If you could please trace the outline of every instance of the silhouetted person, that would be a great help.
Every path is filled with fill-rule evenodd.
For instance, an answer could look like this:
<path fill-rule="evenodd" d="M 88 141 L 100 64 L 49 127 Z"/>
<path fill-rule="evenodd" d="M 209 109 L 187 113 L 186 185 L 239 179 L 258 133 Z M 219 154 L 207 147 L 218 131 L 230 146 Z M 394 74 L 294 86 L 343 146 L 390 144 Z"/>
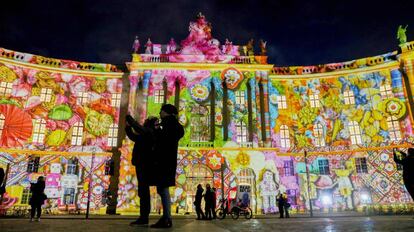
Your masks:
<path fill-rule="evenodd" d="M 206 218 L 207 220 L 211 220 L 213 216 L 213 212 L 212 214 L 213 208 L 213 201 L 214 199 L 213 192 L 209 184 L 206 184 L 206 191 L 204 195 L 205 205 L 205 212 Z"/>
<path fill-rule="evenodd" d="M 402 165 L 403 169 L 403 181 L 406 188 L 414 201 L 414 148 L 409 148 L 407 152 L 408 154 L 399 150 L 395 149 L 393 150 L 394 160 L 396 163 Z M 402 157 L 397 157 L 396 150 L 400 153 Z"/>
<path fill-rule="evenodd" d="M 282 193 L 280 193 L 277 199 L 279 212 L 280 214 L 280 218 L 284 218 L 284 212 L 285 200 Z"/>
<path fill-rule="evenodd" d="M 37 183 L 31 183 L 30 191 L 32 192 L 32 196 L 29 202 L 31 206 L 31 216 L 30 221 L 33 221 L 35 214 L 36 212 L 37 214 L 37 221 L 40 221 L 41 211 L 41 207 L 44 203 L 44 202 L 47 198 L 47 197 L 44 192 L 45 186 L 45 181 L 43 176 L 39 176 L 41 177 L 38 177 Z"/>
<path fill-rule="evenodd" d="M 288 201 L 288 198 L 286 193 L 285 192 L 282 196 L 284 200 L 284 207 L 283 205 L 284 210 L 285 218 L 289 218 L 290 217 L 289 213 L 289 209 L 291 205 L 290 204 Z"/>
<path fill-rule="evenodd" d="M 212 199 L 212 209 L 213 219 L 216 219 L 217 218 L 216 211 L 216 202 L 217 200 L 216 189 L 214 186 L 212 189 L 213 198 Z"/>
<path fill-rule="evenodd" d="M 152 179 L 153 162 L 152 158 L 154 154 L 155 136 L 155 126 L 158 121 L 157 117 L 151 117 L 145 120 L 143 127 L 128 114 L 126 118 L 127 123 L 126 128 L 126 134 L 134 143 L 134 147 L 132 153 L 132 158 L 131 163 L 135 166 L 136 174 L 138 181 L 138 195 L 140 199 L 140 215 L 138 219 L 129 225 L 144 225 L 148 224 L 150 211 L 150 185 L 153 181 Z"/>
<path fill-rule="evenodd" d="M 5 186 L 4 182 L 5 174 L 4 169 L 0 167 L 0 206 L 1 204 L 3 195 L 5 192 Z"/>
<path fill-rule="evenodd" d="M 169 186 L 175 186 L 176 181 L 175 179 L 176 175 L 178 148 L 178 142 L 184 135 L 184 128 L 178 121 L 177 117 L 178 115 L 178 111 L 176 107 L 170 104 L 166 104 L 161 107 L 160 115 L 161 119 L 161 123 L 156 131 L 155 157 L 155 165 L 154 167 L 157 171 L 155 184 L 157 187 L 157 193 L 160 195 L 163 209 L 163 215 L 156 224 L 150 226 L 154 228 L 168 228 L 172 226 L 171 211 L 171 206 L 169 190 Z"/>
<path fill-rule="evenodd" d="M 196 192 L 194 204 L 195 206 L 197 216 L 197 220 L 200 220 L 205 218 L 204 212 L 202 210 L 201 205 L 204 189 L 203 189 L 201 184 L 198 184 L 197 186 L 197 190 Z"/>

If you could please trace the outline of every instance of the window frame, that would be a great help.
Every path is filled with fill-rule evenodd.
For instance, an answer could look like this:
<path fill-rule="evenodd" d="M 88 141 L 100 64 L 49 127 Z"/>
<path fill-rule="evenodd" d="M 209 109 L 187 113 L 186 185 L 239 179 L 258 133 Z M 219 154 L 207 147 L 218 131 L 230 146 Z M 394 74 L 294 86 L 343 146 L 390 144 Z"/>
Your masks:
<path fill-rule="evenodd" d="M 282 148 L 289 148 L 291 147 L 290 140 L 290 134 L 289 127 L 286 125 L 281 125 L 279 129 L 280 140 L 280 144 Z"/>
<path fill-rule="evenodd" d="M 155 90 L 154 91 L 154 103 L 159 104 L 163 104 L 164 102 L 164 96 L 165 94 L 163 89 L 157 89 Z"/>
<path fill-rule="evenodd" d="M 287 100 L 285 95 L 277 95 L 276 98 L 277 105 L 278 109 L 287 109 Z"/>
<path fill-rule="evenodd" d="M 284 160 L 283 167 L 284 172 L 284 176 L 293 176 L 295 175 L 294 170 L 294 165 L 293 160 Z"/>
<path fill-rule="evenodd" d="M 71 145 L 76 146 L 81 146 L 83 141 L 83 123 L 81 122 L 77 122 L 73 125 L 72 132 L 71 141 Z"/>
<path fill-rule="evenodd" d="M 319 94 L 311 93 L 313 94 L 309 94 L 309 100 L 311 108 L 319 108 L 321 104 L 320 103 Z"/>
<path fill-rule="evenodd" d="M 1 81 L 0 84 L 0 96 L 2 96 L 6 97 L 11 95 L 12 94 L 13 84 L 12 82 Z"/>
<path fill-rule="evenodd" d="M 245 91 L 237 90 L 239 91 L 235 91 L 235 100 L 237 105 L 244 105 L 246 104 L 245 95 L 246 97 Z"/>
<path fill-rule="evenodd" d="M 368 168 L 367 161 L 366 157 L 356 157 L 355 160 L 355 164 L 356 172 L 359 174 L 368 174 Z"/>
<path fill-rule="evenodd" d="M 41 88 L 40 93 L 40 101 L 43 102 L 47 103 L 51 102 L 52 98 L 53 90 L 50 88 Z"/>
<path fill-rule="evenodd" d="M 111 106 L 117 108 L 119 108 L 121 106 L 121 102 L 122 94 L 120 93 L 112 93 L 111 96 Z"/>
<path fill-rule="evenodd" d="M 248 142 L 248 131 L 247 126 L 241 119 L 236 125 L 236 133 L 237 135 L 236 140 L 239 144 Z"/>
<path fill-rule="evenodd" d="M 343 92 L 344 102 L 345 105 L 354 105 L 355 103 L 355 96 L 353 91 L 351 90 L 347 90 Z"/>
<path fill-rule="evenodd" d="M 84 105 L 88 103 L 89 101 L 89 92 L 78 92 L 77 97 L 77 103 L 80 105 Z"/>
<path fill-rule="evenodd" d="M 108 130 L 107 145 L 110 147 L 117 147 L 118 139 L 118 128 L 119 128 L 117 124 L 114 123 L 109 126 Z"/>
<path fill-rule="evenodd" d="M 362 136 L 361 129 L 359 125 L 356 121 L 349 121 L 348 124 L 348 128 L 350 136 L 351 142 L 354 145 L 358 145 L 362 144 Z"/>
<path fill-rule="evenodd" d="M 323 127 L 320 123 L 316 123 L 314 126 L 313 130 L 313 134 L 315 139 L 314 140 L 314 145 L 317 147 L 322 147 L 326 146 L 325 139 L 323 132 Z"/>
<path fill-rule="evenodd" d="M 46 129 L 46 121 L 42 118 L 37 118 L 39 119 L 34 119 L 34 124 L 32 138 L 32 142 L 34 143 L 43 144 L 45 139 Z"/>
<path fill-rule="evenodd" d="M 322 175 L 330 175 L 330 169 L 329 160 L 325 158 L 323 159 L 319 159 L 318 162 L 319 174 Z"/>
<path fill-rule="evenodd" d="M 384 99 L 388 98 L 392 98 L 394 97 L 394 93 L 392 91 L 392 87 L 391 85 L 387 83 L 388 84 L 382 84 L 380 87 L 380 94 L 383 100 Z"/>
<path fill-rule="evenodd" d="M 391 141 L 396 142 L 400 141 L 402 138 L 400 126 L 400 124 L 398 120 L 395 116 L 389 116 L 391 117 L 387 117 L 387 123 L 389 135 Z"/>

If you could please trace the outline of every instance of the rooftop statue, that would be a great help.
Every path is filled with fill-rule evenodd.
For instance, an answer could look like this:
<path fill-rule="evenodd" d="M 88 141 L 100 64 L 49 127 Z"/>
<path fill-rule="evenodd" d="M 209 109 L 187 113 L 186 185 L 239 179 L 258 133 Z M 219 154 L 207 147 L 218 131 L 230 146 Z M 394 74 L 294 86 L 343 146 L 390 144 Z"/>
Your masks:
<path fill-rule="evenodd" d="M 259 45 L 261 50 L 261 54 L 262 56 L 266 56 L 267 52 L 267 47 L 266 49 L 267 41 L 263 41 L 262 38 L 259 42 Z"/>
<path fill-rule="evenodd" d="M 149 37 L 148 40 L 145 46 L 146 47 L 145 52 L 145 54 L 152 54 L 152 46 L 153 44 L 151 40 L 150 39 Z"/>
<path fill-rule="evenodd" d="M 168 44 L 169 46 L 169 51 L 170 49 L 169 53 L 173 53 L 175 52 L 177 48 L 176 43 L 174 39 L 175 38 L 171 38 Z"/>
<path fill-rule="evenodd" d="M 407 24 L 404 29 L 402 26 L 403 25 L 399 25 L 398 31 L 397 34 L 397 39 L 399 39 L 400 44 L 406 43 L 407 41 L 406 31 L 408 26 Z"/>
<path fill-rule="evenodd" d="M 133 51 L 133 53 L 138 53 L 140 47 L 140 43 L 137 35 L 136 37 L 135 35 L 135 39 L 132 47 Z"/>
<path fill-rule="evenodd" d="M 181 54 L 190 55 L 220 55 L 221 53 L 219 47 L 219 43 L 216 39 L 212 38 L 211 33 L 212 27 L 210 23 L 206 21 L 205 17 L 202 13 L 198 13 L 197 17 L 195 22 L 190 22 L 189 29 L 189 33 L 188 37 L 181 42 L 182 48 Z"/>
<path fill-rule="evenodd" d="M 246 47 L 247 51 L 247 55 L 250 56 L 254 56 L 254 40 L 252 39 L 250 39 L 247 44 Z"/>

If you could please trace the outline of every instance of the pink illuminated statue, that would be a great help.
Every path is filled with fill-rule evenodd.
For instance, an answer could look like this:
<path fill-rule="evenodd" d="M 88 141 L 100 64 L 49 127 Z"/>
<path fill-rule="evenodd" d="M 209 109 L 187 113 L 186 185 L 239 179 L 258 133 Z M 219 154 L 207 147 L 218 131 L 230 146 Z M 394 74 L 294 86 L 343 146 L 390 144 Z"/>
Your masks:
<path fill-rule="evenodd" d="M 138 53 L 140 47 L 140 43 L 137 35 L 136 37 L 135 35 L 135 39 L 132 47 L 133 51 L 133 53 Z"/>
<path fill-rule="evenodd" d="M 152 54 L 152 47 L 153 43 L 151 41 L 149 37 L 148 40 L 145 46 L 146 47 L 145 52 L 145 54 Z"/>
<path fill-rule="evenodd" d="M 212 38 L 211 33 L 211 28 L 212 30 L 211 24 L 207 22 L 203 14 L 198 13 L 196 22 L 190 22 L 189 29 L 190 33 L 186 39 L 181 42 L 183 48 L 181 54 L 190 55 L 219 55 L 221 54 L 218 41 Z"/>
<path fill-rule="evenodd" d="M 224 53 L 229 55 L 231 54 L 233 50 L 233 46 L 231 41 L 230 41 L 226 38 L 225 44 L 224 47 Z"/>
<path fill-rule="evenodd" d="M 175 52 L 177 48 L 176 43 L 174 39 L 175 38 L 171 38 L 168 44 L 169 50 L 170 53 L 174 53 Z"/>

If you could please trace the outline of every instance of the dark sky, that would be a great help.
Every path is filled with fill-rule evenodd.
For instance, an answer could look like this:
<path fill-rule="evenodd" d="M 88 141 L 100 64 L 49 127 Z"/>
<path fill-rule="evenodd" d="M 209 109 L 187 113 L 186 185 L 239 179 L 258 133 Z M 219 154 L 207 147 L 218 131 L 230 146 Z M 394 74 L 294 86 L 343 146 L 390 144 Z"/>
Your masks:
<path fill-rule="evenodd" d="M 154 43 L 167 43 L 170 37 L 174 37 L 178 43 L 188 35 L 188 22 L 193 19 L 200 10 L 213 25 L 212 35 L 222 43 L 228 37 L 235 44 L 245 44 L 250 37 L 258 41 L 261 37 L 268 42 L 268 51 L 269 61 L 279 66 L 294 65 L 308 65 L 343 61 L 375 55 L 395 50 L 398 44 L 396 33 L 399 24 L 409 24 L 407 36 L 409 40 L 414 40 L 414 0 L 400 1 L 369 1 L 359 0 L 301 1 L 287 0 L 279 1 L 229 0 L 225 1 L 191 0 L 166 1 L 114 0 L 71 0 L 64 1 L 54 0 L 10 0 L 2 2 L 0 17 L 0 47 L 51 57 L 83 61 L 121 64 L 130 60 L 131 46 L 135 35 L 139 36 L 143 45 L 149 36 Z"/>

